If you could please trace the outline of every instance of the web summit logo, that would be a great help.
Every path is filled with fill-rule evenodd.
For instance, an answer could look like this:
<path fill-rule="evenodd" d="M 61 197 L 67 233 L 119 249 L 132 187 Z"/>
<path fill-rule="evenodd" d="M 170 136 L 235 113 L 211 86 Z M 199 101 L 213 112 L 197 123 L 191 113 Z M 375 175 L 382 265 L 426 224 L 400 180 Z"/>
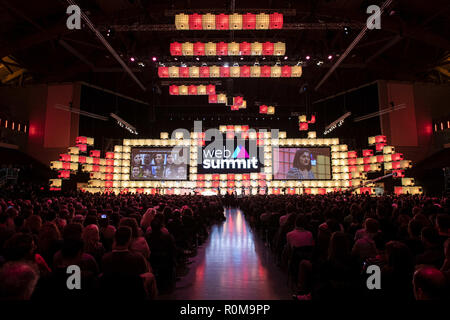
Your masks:
<path fill-rule="evenodd" d="M 231 155 L 231 151 L 223 147 L 223 150 L 217 149 L 203 150 L 203 168 L 206 169 L 258 169 L 258 161 L 256 157 L 252 157 L 250 158 L 248 153 L 243 145 L 239 145 Z"/>

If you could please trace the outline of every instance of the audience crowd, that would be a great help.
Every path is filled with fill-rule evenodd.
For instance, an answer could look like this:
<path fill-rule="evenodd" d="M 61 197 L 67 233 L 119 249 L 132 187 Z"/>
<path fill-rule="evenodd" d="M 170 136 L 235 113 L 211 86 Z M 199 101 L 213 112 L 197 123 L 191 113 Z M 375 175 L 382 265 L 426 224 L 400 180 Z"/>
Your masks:
<path fill-rule="evenodd" d="M 188 258 L 195 255 L 197 246 L 207 239 L 209 226 L 225 219 L 220 198 L 196 196 L 132 195 L 115 195 L 80 193 L 68 195 L 46 196 L 44 190 L 17 185 L 0 189 L 0 299 L 43 299 L 88 298 L 97 297 L 155 299 L 158 295 L 173 290 L 178 270 L 187 264 Z M 80 270 L 73 270 L 68 266 L 78 266 Z M 78 286 L 81 290 L 69 289 Z"/>
<path fill-rule="evenodd" d="M 188 258 L 195 255 L 197 246 L 207 239 L 210 225 L 225 220 L 223 206 L 239 206 L 252 227 L 265 239 L 281 267 L 286 269 L 289 283 L 296 292 L 295 299 L 307 300 L 360 298 L 420 300 L 448 298 L 450 270 L 450 199 L 408 195 L 375 197 L 347 194 L 309 195 L 248 196 L 240 198 L 230 195 L 224 197 L 192 195 L 96 194 L 83 193 L 63 194 L 48 194 L 40 188 L 34 189 L 29 185 L 16 185 L 0 189 L 0 299 L 28 300 L 102 297 L 106 298 L 153 299 L 174 289 L 178 270 L 188 263 Z M 374 272 L 374 265 L 380 272 L 380 279 L 369 278 Z M 368 282 L 379 289 L 368 290 Z"/>
<path fill-rule="evenodd" d="M 328 195 L 307 195 L 257 196 L 245 197 L 240 200 L 240 206 L 252 226 L 259 230 L 277 258 L 279 265 L 287 270 L 290 285 L 297 291 L 294 299 L 361 299 L 363 298 L 407 300 L 420 299 L 449 299 L 450 259 L 450 199 L 408 195 L 372 197 L 365 195 L 339 194 Z M 380 271 L 379 284 L 371 275 L 375 274 L 374 268 Z M 381 289 L 367 289 L 375 285 Z"/>

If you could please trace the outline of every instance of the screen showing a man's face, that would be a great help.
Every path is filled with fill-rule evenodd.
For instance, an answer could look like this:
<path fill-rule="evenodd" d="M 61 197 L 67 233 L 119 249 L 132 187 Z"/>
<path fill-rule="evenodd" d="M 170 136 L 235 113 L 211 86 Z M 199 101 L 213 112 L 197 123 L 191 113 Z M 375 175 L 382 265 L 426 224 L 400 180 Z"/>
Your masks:
<path fill-rule="evenodd" d="M 187 180 L 187 166 L 189 153 L 189 149 L 185 147 L 179 148 L 133 148 L 131 152 L 131 159 L 133 159 L 131 169 L 130 180 Z"/>

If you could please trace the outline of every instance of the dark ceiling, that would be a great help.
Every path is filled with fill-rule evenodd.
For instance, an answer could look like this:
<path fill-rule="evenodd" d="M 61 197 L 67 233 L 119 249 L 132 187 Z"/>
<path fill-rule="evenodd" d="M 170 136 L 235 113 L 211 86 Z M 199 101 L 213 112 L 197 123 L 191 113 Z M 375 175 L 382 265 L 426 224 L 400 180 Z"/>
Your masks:
<path fill-rule="evenodd" d="M 394 0 L 382 18 L 382 29 L 368 31 L 342 63 L 318 89 L 313 90 L 362 29 L 367 18 L 366 9 L 369 4 L 380 4 L 384 1 L 348 0 L 318 0 L 286 1 L 280 0 L 237 1 L 116 0 L 79 0 L 75 1 L 133 72 L 147 90 L 142 90 L 136 82 L 131 78 L 86 25 L 80 30 L 67 30 L 66 25 L 68 2 L 63 0 L 32 1 L 28 0 L 0 0 L 0 57 L 10 57 L 26 70 L 28 76 L 21 78 L 22 84 L 79 81 L 85 81 L 150 103 L 158 114 L 158 108 L 171 106 L 200 105 L 208 106 L 206 98 L 194 97 L 175 98 L 168 96 L 167 80 L 162 83 L 157 76 L 157 66 L 159 62 L 176 63 L 169 53 L 169 44 L 173 41 L 285 41 L 287 50 L 285 62 L 292 64 L 301 61 L 305 62 L 302 79 L 236 79 L 231 86 L 234 93 L 240 93 L 253 105 L 258 102 L 280 105 L 300 105 L 308 109 L 315 100 L 380 79 L 444 82 L 449 80 L 447 56 L 450 48 L 450 6 L 448 0 Z M 234 2 L 235 12 L 244 12 L 248 9 L 259 9 L 263 12 L 283 12 L 285 25 L 291 27 L 286 30 L 221 31 L 177 31 L 174 27 L 174 14 L 180 12 L 230 12 Z M 229 57 L 222 61 L 254 64 L 256 58 L 247 58 L 243 61 Z M 216 58 L 201 58 L 200 62 L 218 62 Z M 222 84 L 221 90 L 226 90 L 226 80 L 214 79 Z M 195 62 L 194 58 L 185 58 L 183 62 Z M 278 58 L 267 58 L 267 62 L 275 62 Z M 152 62 L 152 56 L 158 57 L 158 62 Z M 313 58 L 309 61 L 305 61 L 306 54 Z M 17 81 L 3 85 L 18 85 Z M 129 61 L 131 56 L 137 59 L 133 62 Z M 112 30 L 107 37 L 107 29 Z M 328 60 L 330 54 L 334 59 Z"/>

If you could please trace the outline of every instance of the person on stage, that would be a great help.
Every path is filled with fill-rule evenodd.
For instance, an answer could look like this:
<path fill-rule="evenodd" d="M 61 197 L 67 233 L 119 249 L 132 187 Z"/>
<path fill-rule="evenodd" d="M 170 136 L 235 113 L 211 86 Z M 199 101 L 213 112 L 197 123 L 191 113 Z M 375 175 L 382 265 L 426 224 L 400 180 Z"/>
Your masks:
<path fill-rule="evenodd" d="M 293 162 L 293 167 L 287 172 L 286 179 L 304 180 L 308 180 L 315 179 L 314 174 L 311 169 L 312 168 L 311 161 L 311 152 L 307 149 L 300 149 L 296 151 Z"/>

